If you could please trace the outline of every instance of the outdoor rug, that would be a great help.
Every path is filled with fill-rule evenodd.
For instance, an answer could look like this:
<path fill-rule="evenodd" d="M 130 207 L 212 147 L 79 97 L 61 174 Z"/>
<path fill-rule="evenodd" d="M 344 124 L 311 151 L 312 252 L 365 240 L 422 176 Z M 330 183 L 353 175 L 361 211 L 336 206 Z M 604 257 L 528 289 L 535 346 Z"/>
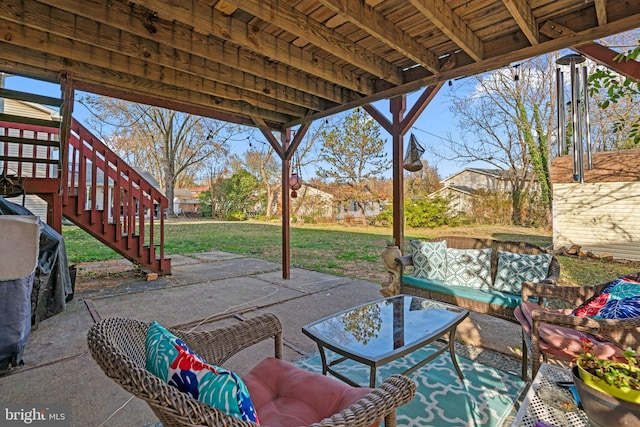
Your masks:
<path fill-rule="evenodd" d="M 473 361 L 458 355 L 458 363 L 465 377 L 464 381 L 460 380 L 451 361 L 450 355 L 446 352 L 408 376 L 417 383 L 416 397 L 408 404 L 398 409 L 398 426 L 428 427 L 432 426 L 497 427 L 502 426 L 505 420 L 509 416 L 514 403 L 526 385 L 519 377 Z M 402 372 L 426 357 L 434 349 L 426 347 L 400 359 L 378 368 L 377 385 L 392 374 Z M 369 366 L 348 360 L 333 368 L 364 386 L 369 386 Z M 320 355 L 316 354 L 297 360 L 293 363 L 306 370 L 322 373 Z M 329 361 L 338 357 L 334 354 L 329 353 Z"/>

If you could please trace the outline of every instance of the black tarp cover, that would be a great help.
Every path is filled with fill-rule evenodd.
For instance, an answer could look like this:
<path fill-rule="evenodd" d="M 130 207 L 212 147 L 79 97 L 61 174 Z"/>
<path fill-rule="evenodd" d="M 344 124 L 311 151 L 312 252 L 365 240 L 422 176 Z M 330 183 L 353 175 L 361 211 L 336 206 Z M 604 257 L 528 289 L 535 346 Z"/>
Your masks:
<path fill-rule="evenodd" d="M 69 269 L 63 236 L 57 232 L 43 221 L 39 221 L 41 229 L 39 247 L 39 258 L 31 294 L 31 307 L 32 325 L 36 325 L 41 321 L 63 311 L 66 307 L 66 302 L 71 300 L 74 291 Z M 29 210 L 22 206 L 11 202 L 0 196 L 0 215 L 34 215 Z"/>

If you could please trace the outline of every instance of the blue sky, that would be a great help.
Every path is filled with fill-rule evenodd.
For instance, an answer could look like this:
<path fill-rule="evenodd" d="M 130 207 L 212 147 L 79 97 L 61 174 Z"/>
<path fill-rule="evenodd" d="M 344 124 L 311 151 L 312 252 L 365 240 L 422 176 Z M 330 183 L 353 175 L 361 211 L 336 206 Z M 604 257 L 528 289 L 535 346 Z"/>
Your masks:
<path fill-rule="evenodd" d="M 449 105 L 446 93 L 449 88 L 445 85 L 426 108 L 411 130 L 427 150 L 423 158 L 428 161 L 430 165 L 437 167 L 441 178 L 446 178 L 464 167 L 449 161 L 433 158 L 429 151 L 433 148 L 440 148 L 446 143 L 446 139 L 449 133 L 455 133 L 456 119 L 449 111 Z M 56 84 L 25 78 L 18 76 L 7 76 L 5 80 L 5 88 L 12 89 L 47 96 L 60 97 L 60 87 Z M 74 117 L 88 127 L 88 119 L 92 116 L 88 109 L 79 102 L 74 103 Z M 382 100 L 373 105 L 389 118 L 389 100 Z M 407 113 L 423 91 L 421 90 L 408 95 L 407 100 Z M 386 148 L 390 159 L 391 157 L 391 137 L 383 130 L 380 136 L 387 141 Z M 76 91 L 76 100 L 84 94 Z M 303 171 L 304 175 L 314 174 L 313 171 Z M 405 136 L 405 147 L 408 141 L 410 133 Z M 390 170 L 388 176 L 392 175 Z"/>

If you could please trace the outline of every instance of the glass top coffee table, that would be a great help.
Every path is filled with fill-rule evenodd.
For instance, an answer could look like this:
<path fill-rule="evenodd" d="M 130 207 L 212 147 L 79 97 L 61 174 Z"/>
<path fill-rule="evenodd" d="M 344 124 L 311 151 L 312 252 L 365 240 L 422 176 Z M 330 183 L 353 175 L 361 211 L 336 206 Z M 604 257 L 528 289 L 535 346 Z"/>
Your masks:
<path fill-rule="evenodd" d="M 407 295 L 400 295 L 375 301 L 343 311 L 302 327 L 302 332 L 317 343 L 322 362 L 324 375 L 329 373 L 354 386 L 360 385 L 335 370 L 333 366 L 350 359 L 370 366 L 370 388 L 376 387 L 376 371 L 378 367 L 402 357 L 435 341 L 447 343 L 402 374 L 410 374 L 449 349 L 451 359 L 460 379 L 464 378 L 457 362 L 454 347 L 456 328 L 469 314 L 468 310 L 431 300 Z M 329 349 L 342 357 L 328 363 L 325 349 Z"/>

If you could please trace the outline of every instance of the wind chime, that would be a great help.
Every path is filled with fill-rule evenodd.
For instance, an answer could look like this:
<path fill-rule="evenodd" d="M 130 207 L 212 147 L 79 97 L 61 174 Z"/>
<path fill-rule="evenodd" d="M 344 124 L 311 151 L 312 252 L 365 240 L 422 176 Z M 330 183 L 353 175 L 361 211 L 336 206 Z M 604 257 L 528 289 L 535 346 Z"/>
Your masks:
<path fill-rule="evenodd" d="M 294 162 L 297 165 L 289 178 L 289 186 L 291 190 L 291 198 L 297 198 L 297 190 L 301 189 L 302 182 L 300 166 L 299 157 L 297 162 Z"/>
<path fill-rule="evenodd" d="M 555 61 L 558 66 L 556 70 L 557 96 L 558 145 L 559 156 L 568 152 L 567 139 L 567 131 L 570 130 L 570 138 L 573 157 L 573 180 L 584 183 L 584 156 L 586 150 L 587 168 L 592 170 L 592 151 L 590 127 L 589 102 L 587 83 L 588 76 L 584 57 L 577 54 L 568 54 Z M 570 100 L 565 103 L 565 89 L 564 84 L 565 74 L 560 66 L 569 66 L 570 86 Z M 569 114 L 567 118 L 567 109 Z"/>

